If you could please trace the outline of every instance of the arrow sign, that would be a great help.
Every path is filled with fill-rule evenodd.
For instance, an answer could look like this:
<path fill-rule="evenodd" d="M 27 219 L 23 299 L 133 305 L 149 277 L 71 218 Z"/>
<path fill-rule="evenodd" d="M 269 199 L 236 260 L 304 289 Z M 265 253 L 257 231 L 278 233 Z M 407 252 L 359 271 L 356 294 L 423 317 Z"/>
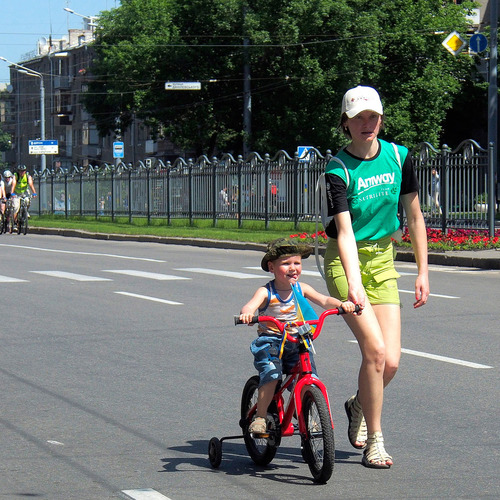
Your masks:
<path fill-rule="evenodd" d="M 469 45 L 470 50 L 476 53 L 479 53 L 485 51 L 488 45 L 488 41 L 485 35 L 478 33 L 476 33 L 470 38 Z"/>

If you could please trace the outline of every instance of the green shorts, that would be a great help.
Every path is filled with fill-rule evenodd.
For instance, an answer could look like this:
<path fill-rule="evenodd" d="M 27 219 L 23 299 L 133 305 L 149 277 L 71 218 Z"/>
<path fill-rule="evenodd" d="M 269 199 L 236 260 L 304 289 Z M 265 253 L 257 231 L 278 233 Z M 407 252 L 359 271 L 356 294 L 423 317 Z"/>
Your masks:
<path fill-rule="evenodd" d="M 358 256 L 362 281 L 366 294 L 371 304 L 395 304 L 400 305 L 400 301 L 397 280 L 400 276 L 394 268 L 394 249 L 390 236 L 377 241 L 357 241 L 358 251 Z M 347 300 L 348 292 L 347 280 L 339 256 L 337 240 L 329 237 L 325 256 L 324 265 L 327 285 L 330 295 L 343 301 Z"/>

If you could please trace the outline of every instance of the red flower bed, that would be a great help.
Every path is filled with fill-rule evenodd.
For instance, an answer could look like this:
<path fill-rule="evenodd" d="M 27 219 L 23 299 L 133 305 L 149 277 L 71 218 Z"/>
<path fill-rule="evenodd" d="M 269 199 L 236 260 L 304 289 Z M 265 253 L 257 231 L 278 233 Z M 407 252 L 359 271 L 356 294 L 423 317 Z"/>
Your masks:
<path fill-rule="evenodd" d="M 494 237 L 489 237 L 488 231 L 482 230 L 460 229 L 451 229 L 444 233 L 439 229 L 427 228 L 427 234 L 428 246 L 430 249 L 453 250 L 475 250 L 496 248 L 500 248 L 500 230 L 496 230 Z M 403 234 L 403 239 L 402 246 L 411 246 L 411 241 L 407 227 Z"/>
<path fill-rule="evenodd" d="M 481 230 L 459 229 L 451 229 L 444 233 L 439 229 L 428 228 L 427 232 L 428 248 L 438 250 L 475 250 L 496 248 L 500 248 L 500 230 L 496 230 L 494 237 L 490 238 L 487 231 Z M 308 243 L 313 243 L 318 239 L 319 244 L 326 244 L 327 236 L 323 230 L 316 233 L 308 233 L 304 232 L 290 235 L 290 238 L 297 238 Z M 401 242 L 395 242 L 396 246 L 407 247 L 411 247 L 411 240 L 407 228 L 405 228 Z"/>

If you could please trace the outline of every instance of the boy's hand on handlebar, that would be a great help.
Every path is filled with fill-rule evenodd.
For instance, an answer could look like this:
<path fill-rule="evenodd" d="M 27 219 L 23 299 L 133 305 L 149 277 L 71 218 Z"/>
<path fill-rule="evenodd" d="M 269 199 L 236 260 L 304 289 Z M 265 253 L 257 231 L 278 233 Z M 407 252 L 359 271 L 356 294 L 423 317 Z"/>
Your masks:
<path fill-rule="evenodd" d="M 252 325 L 252 319 L 254 318 L 254 314 L 250 313 L 240 313 L 239 318 L 239 320 L 243 323 L 247 324 Z"/>
<path fill-rule="evenodd" d="M 362 314 L 362 308 L 358 306 L 358 307 L 352 302 L 348 300 L 349 301 L 342 302 L 341 306 L 344 312 L 347 313 L 352 313 L 356 315 L 358 315 Z"/>

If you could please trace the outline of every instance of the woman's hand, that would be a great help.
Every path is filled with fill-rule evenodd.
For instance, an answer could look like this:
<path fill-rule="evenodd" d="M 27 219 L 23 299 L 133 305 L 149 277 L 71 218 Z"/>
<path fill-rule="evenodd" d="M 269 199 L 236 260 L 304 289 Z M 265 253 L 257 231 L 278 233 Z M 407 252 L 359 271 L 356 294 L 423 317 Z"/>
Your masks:
<path fill-rule="evenodd" d="M 424 274 L 418 276 L 415 283 L 415 296 L 416 300 L 414 303 L 414 308 L 418 308 L 426 304 L 429 296 L 430 290 L 428 276 L 427 272 Z"/>

